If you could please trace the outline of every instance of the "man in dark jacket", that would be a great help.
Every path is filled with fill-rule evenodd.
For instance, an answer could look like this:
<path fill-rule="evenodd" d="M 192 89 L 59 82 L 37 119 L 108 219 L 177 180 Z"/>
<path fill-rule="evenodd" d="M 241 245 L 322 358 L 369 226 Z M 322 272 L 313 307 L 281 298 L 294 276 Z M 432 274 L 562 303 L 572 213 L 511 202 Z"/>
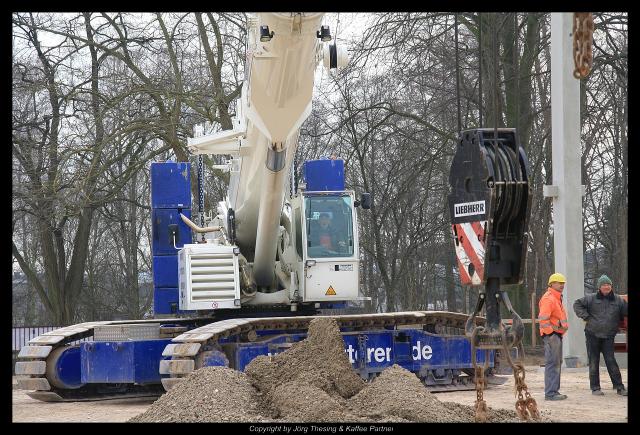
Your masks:
<path fill-rule="evenodd" d="M 614 356 L 614 340 L 617 333 L 620 321 L 627 315 L 628 305 L 620 296 L 614 294 L 612 287 L 612 282 L 606 275 L 602 275 L 597 282 L 598 291 L 594 294 L 589 294 L 575 301 L 573 307 L 576 315 L 586 321 L 585 329 L 587 353 L 588 353 L 590 386 L 593 395 L 604 395 L 600 388 L 599 370 L 600 352 L 604 357 L 605 363 L 614 388 L 620 395 L 627 396 L 627 391 L 622 382 L 620 370 Z"/>

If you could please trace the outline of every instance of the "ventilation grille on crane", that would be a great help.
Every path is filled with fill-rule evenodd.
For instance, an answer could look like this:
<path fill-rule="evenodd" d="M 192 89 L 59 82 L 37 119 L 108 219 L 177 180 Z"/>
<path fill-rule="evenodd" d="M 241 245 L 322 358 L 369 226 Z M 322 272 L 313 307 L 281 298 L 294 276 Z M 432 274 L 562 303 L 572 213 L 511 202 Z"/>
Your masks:
<path fill-rule="evenodd" d="M 239 308 L 240 295 L 238 258 L 234 251 L 238 249 L 234 246 L 222 245 L 198 244 L 190 244 L 183 247 L 178 253 L 179 274 L 180 310 L 205 310 L 223 308 Z"/>
<path fill-rule="evenodd" d="M 191 267 L 191 301 L 231 299 L 232 301 L 235 297 L 235 280 L 234 257 L 233 253 L 204 253 L 200 254 L 192 254 L 190 263 Z"/>

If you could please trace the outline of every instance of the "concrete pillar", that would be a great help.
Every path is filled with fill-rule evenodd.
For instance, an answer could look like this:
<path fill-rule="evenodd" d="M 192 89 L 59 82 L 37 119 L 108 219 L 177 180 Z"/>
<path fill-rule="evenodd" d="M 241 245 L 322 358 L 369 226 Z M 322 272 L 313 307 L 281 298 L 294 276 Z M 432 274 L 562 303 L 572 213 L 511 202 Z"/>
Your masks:
<path fill-rule="evenodd" d="M 567 279 L 563 297 L 568 316 L 569 329 L 563 340 L 563 356 L 567 367 L 583 366 L 587 364 L 586 348 L 584 334 L 584 322 L 575 315 L 572 307 L 575 300 L 584 296 L 584 267 L 582 209 L 582 199 L 584 191 L 581 181 L 580 104 L 579 90 L 580 86 L 579 80 L 573 77 L 574 65 L 572 51 L 572 27 L 573 13 L 551 13 L 551 82 L 552 124 L 552 160 L 553 186 L 545 186 L 544 195 L 553 198 L 554 254 L 555 272 L 563 273 Z"/>

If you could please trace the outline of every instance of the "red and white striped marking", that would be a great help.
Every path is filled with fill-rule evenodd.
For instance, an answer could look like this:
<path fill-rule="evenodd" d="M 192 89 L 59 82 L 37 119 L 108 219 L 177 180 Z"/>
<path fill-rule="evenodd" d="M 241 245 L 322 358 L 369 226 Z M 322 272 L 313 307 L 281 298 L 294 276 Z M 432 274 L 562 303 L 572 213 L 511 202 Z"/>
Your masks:
<path fill-rule="evenodd" d="M 452 229 L 458 241 L 455 245 L 457 259 L 461 282 L 464 285 L 481 285 L 484 278 L 485 250 L 485 239 L 484 230 L 486 221 L 476 221 L 476 222 L 453 224 Z M 473 267 L 470 274 L 470 263 Z"/>

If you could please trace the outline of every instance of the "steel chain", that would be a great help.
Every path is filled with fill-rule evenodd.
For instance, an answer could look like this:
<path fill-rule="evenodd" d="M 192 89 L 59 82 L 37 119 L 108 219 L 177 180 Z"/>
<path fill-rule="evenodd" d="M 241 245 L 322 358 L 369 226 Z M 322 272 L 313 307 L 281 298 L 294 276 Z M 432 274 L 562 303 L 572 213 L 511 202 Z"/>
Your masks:
<path fill-rule="evenodd" d="M 200 227 L 205 227 L 204 202 L 204 159 L 201 153 L 198 157 L 198 204 Z M 202 242 L 205 242 L 205 236 L 202 232 Z"/>
<path fill-rule="evenodd" d="M 532 418 L 535 420 L 540 420 L 540 414 L 535 400 L 528 391 L 528 388 L 525 382 L 525 370 L 523 365 L 519 362 L 513 364 L 513 368 L 516 387 L 517 398 L 516 405 L 516 411 L 519 417 L 524 420 L 528 420 Z"/>
<path fill-rule="evenodd" d="M 475 369 L 475 373 L 476 389 L 477 399 L 475 405 L 475 422 L 486 422 L 488 419 L 488 410 L 486 402 L 483 398 L 483 392 L 486 385 L 486 382 L 484 374 L 485 371 L 483 366 L 476 366 Z"/>
<path fill-rule="evenodd" d="M 574 13 L 573 22 L 573 49 L 575 70 L 573 74 L 576 79 L 581 79 L 587 77 L 591 70 L 593 61 L 592 50 L 592 45 L 594 26 L 593 17 L 592 13 Z"/>

